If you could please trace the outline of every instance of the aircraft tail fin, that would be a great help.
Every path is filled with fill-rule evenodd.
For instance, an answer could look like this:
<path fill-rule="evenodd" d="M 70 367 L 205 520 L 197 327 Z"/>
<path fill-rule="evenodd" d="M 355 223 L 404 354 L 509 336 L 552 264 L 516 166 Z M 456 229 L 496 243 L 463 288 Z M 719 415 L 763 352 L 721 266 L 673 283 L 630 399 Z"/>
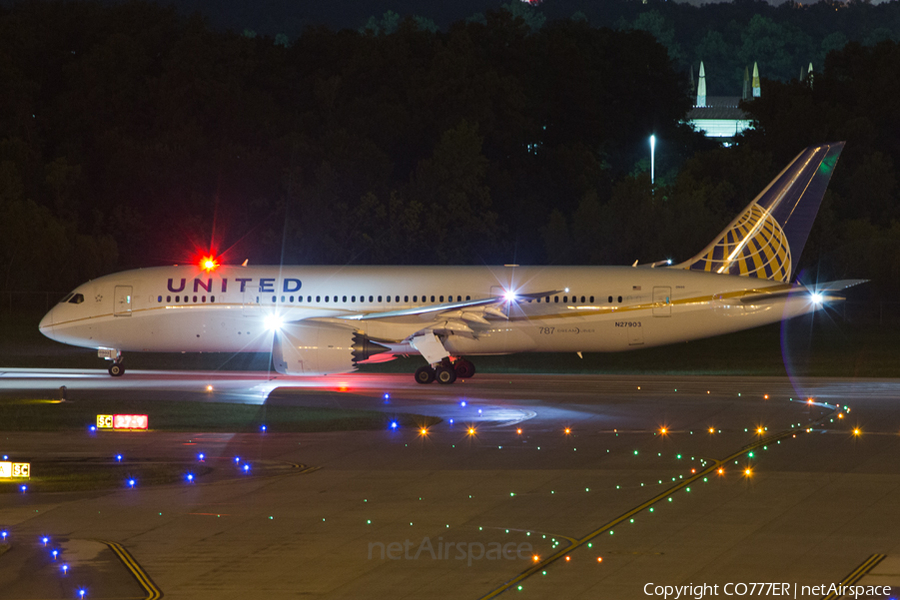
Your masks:
<path fill-rule="evenodd" d="M 789 282 L 794 274 L 795 262 L 802 252 L 838 158 L 844 146 L 844 141 L 807 147 L 699 254 L 675 267 L 685 269 L 754 277 L 784 282 Z"/>

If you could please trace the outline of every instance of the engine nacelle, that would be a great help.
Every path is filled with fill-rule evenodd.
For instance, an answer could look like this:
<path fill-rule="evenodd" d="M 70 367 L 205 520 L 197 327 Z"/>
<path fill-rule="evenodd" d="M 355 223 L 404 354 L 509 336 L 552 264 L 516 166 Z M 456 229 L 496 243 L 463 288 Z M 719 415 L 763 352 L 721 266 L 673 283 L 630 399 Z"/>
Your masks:
<path fill-rule="evenodd" d="M 348 372 L 355 370 L 357 364 L 376 354 L 387 352 L 389 348 L 373 342 L 353 329 L 326 324 L 304 323 L 288 324 L 275 334 L 273 350 L 273 360 L 275 369 L 280 373 L 288 375 L 323 375 Z"/>

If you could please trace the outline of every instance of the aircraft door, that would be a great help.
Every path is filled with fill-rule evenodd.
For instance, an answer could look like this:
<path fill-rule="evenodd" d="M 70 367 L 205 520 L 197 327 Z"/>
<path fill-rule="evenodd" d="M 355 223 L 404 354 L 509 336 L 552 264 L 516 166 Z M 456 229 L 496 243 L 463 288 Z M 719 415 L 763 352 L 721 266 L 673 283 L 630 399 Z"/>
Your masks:
<path fill-rule="evenodd" d="M 666 286 L 662 287 L 653 287 L 653 304 L 652 313 L 654 317 L 667 317 L 671 316 L 671 308 L 672 304 L 671 297 L 671 287 Z"/>
<path fill-rule="evenodd" d="M 132 286 L 115 286 L 114 301 L 114 316 L 131 316 L 132 312 Z"/>

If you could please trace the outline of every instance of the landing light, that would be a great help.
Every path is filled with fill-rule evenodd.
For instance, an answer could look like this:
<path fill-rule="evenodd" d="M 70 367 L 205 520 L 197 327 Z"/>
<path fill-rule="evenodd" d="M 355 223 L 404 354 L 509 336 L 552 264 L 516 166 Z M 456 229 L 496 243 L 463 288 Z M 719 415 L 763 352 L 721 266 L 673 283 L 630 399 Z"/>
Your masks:
<path fill-rule="evenodd" d="M 517 293 L 513 290 L 505 290 L 503 296 L 504 300 L 509 303 L 515 302 L 517 299 Z"/>
<path fill-rule="evenodd" d="M 811 300 L 814 304 L 818 305 L 822 305 L 824 299 L 822 294 L 818 293 L 819 292 L 815 292 L 810 295 Z"/>
<path fill-rule="evenodd" d="M 476 431 L 475 427 L 469 427 L 467 431 L 468 435 L 472 436 L 476 435 Z"/>
<path fill-rule="evenodd" d="M 421 429 L 420 427 L 420 435 L 425 436 L 427 436 L 428 432 L 428 430 L 426 427 L 422 427 Z"/>
<path fill-rule="evenodd" d="M 278 331 L 282 328 L 283 324 L 283 319 L 279 315 L 275 314 L 268 314 L 264 319 L 264 325 L 267 330 L 272 331 Z"/>

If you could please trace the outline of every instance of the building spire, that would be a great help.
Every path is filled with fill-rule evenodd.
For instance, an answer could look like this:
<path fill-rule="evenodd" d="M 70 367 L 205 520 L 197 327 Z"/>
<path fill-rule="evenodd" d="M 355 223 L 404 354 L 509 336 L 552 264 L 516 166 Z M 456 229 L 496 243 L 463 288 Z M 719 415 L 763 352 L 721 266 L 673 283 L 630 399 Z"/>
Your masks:
<path fill-rule="evenodd" d="M 760 81 L 759 75 L 758 66 L 757 62 L 754 62 L 753 70 L 752 85 L 752 94 L 753 98 L 757 98 L 761 96 Z"/>
<path fill-rule="evenodd" d="M 812 62 L 810 62 L 809 65 L 807 75 L 807 82 L 810 88 L 814 87 L 813 86 L 814 75 Z"/>
<path fill-rule="evenodd" d="M 706 79 L 704 65 L 701 60 L 699 70 L 697 96 L 696 106 L 701 107 L 706 107 Z"/>
<path fill-rule="evenodd" d="M 742 99 L 746 101 L 750 99 L 751 95 L 749 69 L 745 65 L 745 70 L 743 80 Z"/>

